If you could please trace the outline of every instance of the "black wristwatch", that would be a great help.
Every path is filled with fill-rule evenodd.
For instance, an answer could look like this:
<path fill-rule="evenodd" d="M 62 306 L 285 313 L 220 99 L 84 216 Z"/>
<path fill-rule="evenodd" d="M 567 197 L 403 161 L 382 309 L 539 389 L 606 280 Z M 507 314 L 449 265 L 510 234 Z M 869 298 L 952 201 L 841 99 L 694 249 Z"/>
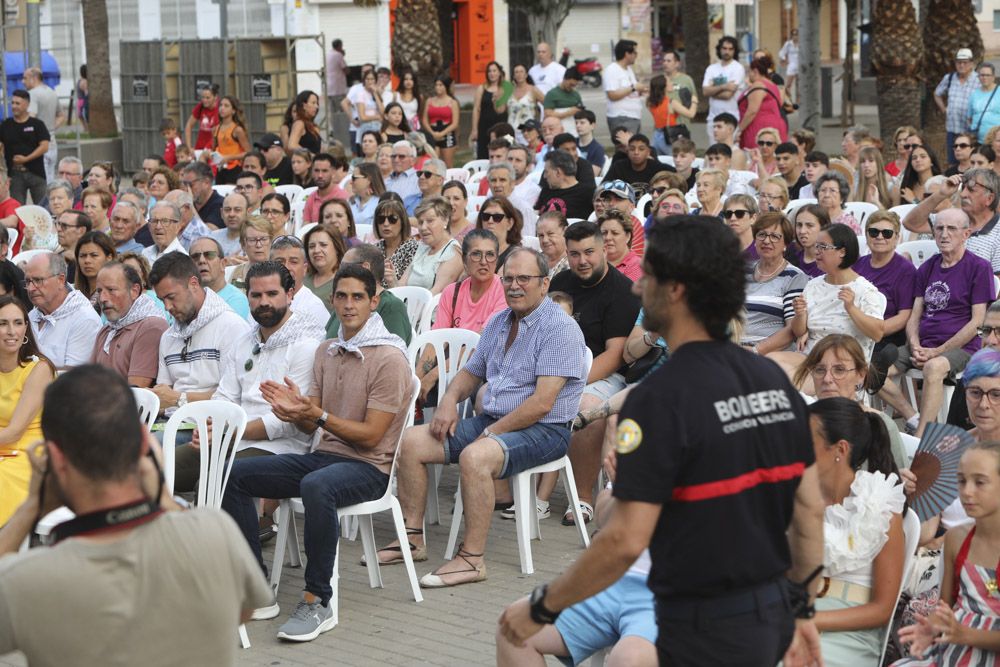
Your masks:
<path fill-rule="evenodd" d="M 323 428 L 325 425 L 329 416 L 327 411 L 323 411 L 319 417 L 315 419 L 315 422 L 318 427 Z"/>
<path fill-rule="evenodd" d="M 553 624 L 559 616 L 559 612 L 552 612 L 545 608 L 544 603 L 545 596 L 547 592 L 547 584 L 543 584 L 536 587 L 532 592 L 530 598 L 530 615 L 533 621 L 539 624 Z"/>

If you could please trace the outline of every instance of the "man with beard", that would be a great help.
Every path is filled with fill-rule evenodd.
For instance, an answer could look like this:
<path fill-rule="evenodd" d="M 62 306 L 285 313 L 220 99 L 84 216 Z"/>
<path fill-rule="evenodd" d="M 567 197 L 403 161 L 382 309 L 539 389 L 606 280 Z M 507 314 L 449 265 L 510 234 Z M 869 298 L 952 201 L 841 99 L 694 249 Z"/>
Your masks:
<path fill-rule="evenodd" d="M 347 163 L 342 157 L 336 157 L 326 153 L 319 153 L 314 158 L 311 170 L 312 179 L 317 190 L 308 196 L 303 211 L 303 223 L 319 222 L 319 213 L 323 203 L 331 199 L 338 198 L 347 201 L 350 196 L 339 184 L 346 175 Z"/>
<path fill-rule="evenodd" d="M 339 338 L 324 342 L 314 349 L 312 380 L 301 384 L 290 378 L 263 381 L 259 387 L 274 416 L 290 429 L 298 429 L 310 436 L 319 429 L 319 437 L 313 451 L 235 460 L 221 506 L 234 517 L 264 570 L 260 546 L 259 523 L 255 498 L 301 498 L 305 508 L 305 592 L 287 622 L 280 627 L 277 637 L 291 641 L 309 641 L 334 627 L 338 621 L 330 601 L 333 594 L 331 583 L 339 537 L 338 508 L 381 498 L 386 490 L 399 436 L 408 416 L 414 381 L 403 341 L 387 330 L 375 310 L 378 303 L 375 275 L 358 265 L 341 266 L 333 279 L 333 304 L 342 324 Z M 276 601 L 254 613 L 256 618 L 265 619 L 277 616 L 279 609 Z M 251 290 L 265 289 L 269 285 L 256 280 L 251 283 Z M 286 295 L 290 294 L 290 280 L 283 283 Z"/>
<path fill-rule="evenodd" d="M 113 261 L 104 265 L 98 273 L 96 284 L 96 296 L 107 323 L 98 333 L 90 361 L 111 368 L 127 379 L 131 386 L 149 388 L 155 381 L 158 369 L 157 358 L 160 340 L 168 325 L 159 306 L 144 292 L 141 276 L 132 266 Z"/>
<path fill-rule="evenodd" d="M 623 351 L 626 340 L 635 324 L 639 311 L 639 300 L 632 292 L 632 282 L 607 262 L 602 233 L 596 223 L 582 221 L 569 226 L 565 232 L 569 269 L 552 278 L 551 291 L 563 291 L 573 297 L 573 315 L 582 330 L 586 343 L 594 358 L 580 404 L 580 411 L 585 412 L 596 407 L 625 388 Z M 600 466 L 605 420 L 597 420 L 573 435 L 569 452 L 583 515 L 587 521 L 593 518 L 593 492 Z M 571 507 L 563 517 L 563 525 L 573 525 Z M 539 500 L 548 501 L 540 495 Z"/>
<path fill-rule="evenodd" d="M 296 385 L 308 387 L 312 381 L 315 350 L 324 337 L 322 326 L 308 317 L 289 310 L 295 281 L 286 268 L 277 262 L 270 261 L 253 264 L 247 272 L 247 289 L 254 326 L 230 346 L 223 361 L 223 370 L 212 399 L 229 401 L 240 405 L 247 412 L 248 420 L 245 432 L 237 448 L 237 459 L 274 454 L 302 454 L 307 453 L 312 437 L 294 425 L 278 419 L 261 393 L 261 383 L 267 381 L 284 382 L 285 378 L 291 379 Z M 199 441 L 196 434 L 192 442 L 177 449 L 175 467 L 175 491 L 190 491 L 195 488 L 200 468 Z"/>
<path fill-rule="evenodd" d="M 227 303 L 237 314 L 246 319 L 251 315 L 247 297 L 242 291 L 226 281 L 225 276 L 225 267 L 222 250 L 217 240 L 211 237 L 202 237 L 194 242 L 191 246 L 190 256 L 199 271 L 199 278 L 203 287 L 211 289 Z"/>
<path fill-rule="evenodd" d="M 182 252 L 169 252 L 156 262 L 149 274 L 149 282 L 174 321 L 161 338 L 159 349 L 159 364 L 156 383 L 151 390 L 159 396 L 161 408 L 168 416 L 177 408 L 189 402 L 210 399 L 217 388 L 221 377 L 222 361 L 230 347 L 248 330 L 249 324 L 238 315 L 213 291 L 201 285 L 198 269 L 192 259 Z"/>

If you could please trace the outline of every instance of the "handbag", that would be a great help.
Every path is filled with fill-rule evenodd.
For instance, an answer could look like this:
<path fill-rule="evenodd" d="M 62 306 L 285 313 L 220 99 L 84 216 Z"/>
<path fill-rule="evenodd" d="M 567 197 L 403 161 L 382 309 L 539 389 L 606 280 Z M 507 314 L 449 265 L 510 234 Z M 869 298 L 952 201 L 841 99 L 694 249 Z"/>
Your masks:
<path fill-rule="evenodd" d="M 657 346 L 653 346 L 647 353 L 627 366 L 625 373 L 625 380 L 627 384 L 632 384 L 642 379 L 660 360 L 665 352 L 664 348 Z"/>

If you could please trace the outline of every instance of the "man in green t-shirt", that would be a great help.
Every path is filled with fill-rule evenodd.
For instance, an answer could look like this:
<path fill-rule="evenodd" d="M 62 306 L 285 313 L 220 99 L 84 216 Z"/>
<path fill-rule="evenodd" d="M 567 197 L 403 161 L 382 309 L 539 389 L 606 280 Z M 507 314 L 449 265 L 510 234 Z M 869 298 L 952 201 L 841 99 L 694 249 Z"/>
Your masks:
<path fill-rule="evenodd" d="M 553 117 L 559 119 L 563 126 L 563 131 L 576 136 L 576 129 L 574 115 L 577 111 L 582 110 L 584 106 L 581 95 L 575 90 L 582 78 L 575 66 L 567 69 L 561 83 L 547 92 L 543 102 L 545 117 Z"/>
<path fill-rule="evenodd" d="M 672 106 L 671 111 L 676 114 L 678 123 L 687 126 L 697 111 L 698 99 L 694 83 L 690 76 L 680 71 L 681 60 L 677 50 L 666 50 L 663 55 L 664 72 L 667 79 L 667 96 L 671 101 L 676 100 L 680 103 Z"/>
<path fill-rule="evenodd" d="M 379 278 L 384 274 L 384 258 L 381 251 L 373 245 L 361 244 L 347 251 L 341 261 L 341 267 L 351 264 L 360 265 L 370 270 L 376 278 L 376 294 L 380 299 L 375 311 L 382 319 L 387 330 L 401 338 L 409 346 L 413 333 L 413 329 L 408 317 L 405 304 L 391 292 L 384 289 Z M 339 336 L 340 322 L 335 311 L 330 317 L 326 327 L 327 339 L 335 338 Z"/>

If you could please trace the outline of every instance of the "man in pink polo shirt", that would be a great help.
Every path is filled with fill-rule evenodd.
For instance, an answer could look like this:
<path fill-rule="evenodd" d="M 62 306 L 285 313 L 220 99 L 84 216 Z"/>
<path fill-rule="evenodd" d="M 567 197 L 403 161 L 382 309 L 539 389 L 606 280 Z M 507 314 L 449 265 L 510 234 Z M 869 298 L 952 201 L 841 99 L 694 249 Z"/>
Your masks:
<path fill-rule="evenodd" d="M 338 198 L 348 200 L 349 195 L 339 184 L 346 175 L 348 165 L 345 159 L 325 153 L 319 153 L 314 158 L 312 168 L 312 177 L 317 190 L 308 196 L 303 213 L 303 219 L 304 223 L 318 222 L 320 209 L 323 203 L 331 199 Z"/>

